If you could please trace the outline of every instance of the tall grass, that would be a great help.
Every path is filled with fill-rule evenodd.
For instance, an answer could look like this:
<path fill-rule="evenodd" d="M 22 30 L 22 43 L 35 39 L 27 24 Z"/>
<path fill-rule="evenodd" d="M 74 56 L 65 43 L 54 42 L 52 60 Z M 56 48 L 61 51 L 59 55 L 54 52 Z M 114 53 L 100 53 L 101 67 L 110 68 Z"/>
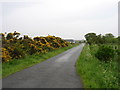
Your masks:
<path fill-rule="evenodd" d="M 99 47 L 95 45 L 90 47 L 88 46 L 90 45 L 85 45 L 85 47 L 84 47 L 82 52 L 76 64 L 77 73 L 79 74 L 83 81 L 85 89 L 86 88 L 117 88 L 120 86 L 118 84 L 119 80 L 118 82 L 119 77 L 118 70 L 118 64 L 116 60 L 113 60 L 117 58 L 115 58 L 111 61 L 107 63 L 100 61 L 96 58 L 95 58 L 94 54 L 98 48 Z"/>

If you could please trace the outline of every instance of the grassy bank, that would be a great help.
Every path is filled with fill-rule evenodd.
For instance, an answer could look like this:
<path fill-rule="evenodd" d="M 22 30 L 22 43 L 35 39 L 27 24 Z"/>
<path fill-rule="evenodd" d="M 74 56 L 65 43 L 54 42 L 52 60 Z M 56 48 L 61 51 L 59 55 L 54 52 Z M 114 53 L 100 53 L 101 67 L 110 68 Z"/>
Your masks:
<path fill-rule="evenodd" d="M 82 52 L 76 64 L 77 73 L 79 74 L 83 81 L 85 89 L 86 88 L 117 88 L 119 87 L 118 82 L 119 75 L 118 74 L 118 65 L 117 61 L 114 60 L 108 63 L 103 63 L 105 62 L 100 61 L 96 58 L 93 55 L 95 51 L 96 51 L 98 47 L 97 46 L 89 47 L 88 45 L 84 45 L 86 46 L 84 47 Z"/>
<path fill-rule="evenodd" d="M 28 56 L 23 59 L 11 60 L 13 61 L 7 62 L 2 64 L 2 78 L 7 77 L 9 75 L 21 70 L 29 67 L 41 62 L 46 60 L 63 52 L 69 49 L 78 45 L 79 44 L 75 44 L 73 45 L 69 45 L 71 46 L 61 48 L 47 53 L 48 54 L 41 54 L 40 56 L 36 55 L 32 55 Z"/>

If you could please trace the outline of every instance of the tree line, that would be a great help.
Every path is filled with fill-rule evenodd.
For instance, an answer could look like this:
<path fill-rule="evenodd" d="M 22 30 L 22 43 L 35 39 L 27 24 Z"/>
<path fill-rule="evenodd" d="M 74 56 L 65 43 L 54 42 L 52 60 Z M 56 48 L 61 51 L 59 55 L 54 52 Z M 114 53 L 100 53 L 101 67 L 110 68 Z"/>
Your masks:
<path fill-rule="evenodd" d="M 120 36 L 116 37 L 112 34 L 110 33 L 103 35 L 99 34 L 98 36 L 96 33 L 89 33 L 85 35 L 86 40 L 89 45 L 96 44 L 111 44 L 109 43 L 113 44 L 117 44 L 118 42 L 119 39 L 120 41 Z"/>
<path fill-rule="evenodd" d="M 119 60 L 120 51 L 118 47 L 119 43 L 120 45 L 119 39 L 120 41 L 120 36 L 116 37 L 112 34 L 110 33 L 104 35 L 98 34 L 100 35 L 96 35 L 96 33 L 89 33 L 85 35 L 86 41 L 86 43 L 90 45 L 90 49 L 91 47 L 96 48 L 95 53 L 94 51 L 94 56 L 100 60 L 106 62 L 110 62 L 108 61 L 114 60 L 115 57 L 119 57 L 115 59 L 118 60 Z"/>

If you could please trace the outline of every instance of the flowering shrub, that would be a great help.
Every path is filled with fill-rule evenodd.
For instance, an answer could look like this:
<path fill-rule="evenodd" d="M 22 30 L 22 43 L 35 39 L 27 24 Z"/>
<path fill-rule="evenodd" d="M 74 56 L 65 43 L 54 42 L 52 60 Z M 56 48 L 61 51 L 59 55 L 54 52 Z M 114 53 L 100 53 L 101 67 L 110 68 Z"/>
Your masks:
<path fill-rule="evenodd" d="M 27 55 L 37 54 L 38 55 L 42 53 L 46 53 L 55 49 L 57 49 L 61 47 L 65 47 L 69 45 L 69 43 L 65 41 L 58 37 L 47 35 L 49 36 L 43 37 L 34 37 L 33 39 L 26 35 L 22 36 L 24 37 L 19 37 L 20 35 L 21 34 L 15 31 L 14 33 L 3 34 L 3 33 L 0 34 L 2 38 L 2 44 L 3 50 L 2 48 L 3 52 L 2 50 L 3 53 L 2 58 L 3 60 L 1 61 L 6 62 L 10 60 L 10 59 L 14 59 L 23 58 Z"/>
<path fill-rule="evenodd" d="M 3 50 L 1 52 L 3 53 L 1 54 L 2 56 L 0 56 L 1 57 L 2 57 L 2 62 L 8 62 L 11 58 L 11 57 L 8 51 L 6 50 L 8 49 L 3 48 L 1 49 L 0 50 Z"/>

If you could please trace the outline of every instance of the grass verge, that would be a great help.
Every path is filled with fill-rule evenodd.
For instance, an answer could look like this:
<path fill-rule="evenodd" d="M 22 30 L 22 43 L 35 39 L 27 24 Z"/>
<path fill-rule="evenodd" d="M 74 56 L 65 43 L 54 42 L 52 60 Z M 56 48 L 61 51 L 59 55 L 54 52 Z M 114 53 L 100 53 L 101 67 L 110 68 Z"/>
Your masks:
<path fill-rule="evenodd" d="M 78 44 L 73 44 L 75 45 L 71 45 L 67 47 L 65 47 L 55 50 L 52 51 L 47 53 L 48 54 L 43 54 L 39 56 L 37 55 L 32 55 L 28 56 L 23 59 L 19 59 L 13 60 L 9 62 L 3 63 L 2 66 L 2 78 L 6 77 L 12 74 L 21 70 L 32 66 L 36 64 L 46 60 L 63 52 L 67 50 L 76 46 L 78 46 Z"/>
<path fill-rule="evenodd" d="M 76 63 L 76 65 L 77 73 L 79 74 L 83 81 L 84 87 L 85 88 L 120 88 L 118 84 L 119 84 L 118 81 L 119 77 L 118 72 L 118 63 L 116 61 L 112 61 L 108 63 L 105 63 L 100 61 L 96 58 L 93 55 L 95 51 L 93 51 L 97 49 L 96 45 L 92 50 L 92 46 L 90 49 L 88 45 L 85 45 L 82 52 L 81 53 L 81 54 Z"/>

